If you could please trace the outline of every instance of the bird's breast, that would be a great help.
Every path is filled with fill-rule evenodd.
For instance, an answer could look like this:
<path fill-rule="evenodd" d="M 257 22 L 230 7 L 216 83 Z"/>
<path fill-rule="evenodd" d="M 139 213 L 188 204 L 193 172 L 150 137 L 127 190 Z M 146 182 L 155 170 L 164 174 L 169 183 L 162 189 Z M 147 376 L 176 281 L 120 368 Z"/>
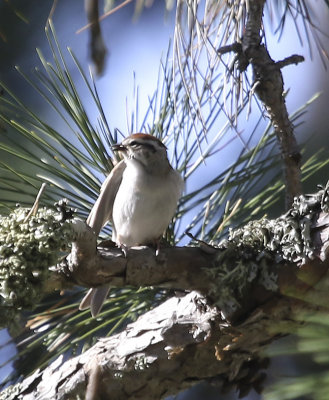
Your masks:
<path fill-rule="evenodd" d="M 170 174 L 165 178 L 150 176 L 151 175 L 144 176 L 133 170 L 132 171 L 127 168 L 124 172 L 123 178 L 115 199 L 113 207 L 113 221 L 118 241 L 126 246 L 130 246 L 147 244 L 158 239 L 164 232 L 175 212 L 177 206 L 177 202 L 181 194 L 181 179 L 177 173 L 172 170 Z"/>

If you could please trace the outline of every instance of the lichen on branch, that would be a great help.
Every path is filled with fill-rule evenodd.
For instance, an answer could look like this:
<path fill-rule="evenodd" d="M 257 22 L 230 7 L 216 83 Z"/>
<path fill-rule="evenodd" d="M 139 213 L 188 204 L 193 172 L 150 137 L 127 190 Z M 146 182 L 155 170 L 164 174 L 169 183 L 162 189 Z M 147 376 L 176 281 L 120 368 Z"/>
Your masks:
<path fill-rule="evenodd" d="M 39 209 L 34 215 L 29 215 L 30 209 L 18 207 L 7 216 L 0 216 L 0 327 L 13 327 L 21 309 L 34 309 L 44 293 L 43 287 L 51 273 L 49 267 L 56 265 L 63 253 L 69 251 L 69 245 L 74 239 L 75 235 L 69 219 L 63 218 L 62 209 L 58 210 L 44 207 Z"/>
<path fill-rule="evenodd" d="M 289 211 L 285 214 L 276 219 L 270 220 L 266 218 L 250 222 L 241 228 L 229 231 L 229 236 L 218 246 L 221 251 L 217 253 L 216 266 L 205 270 L 212 277 L 209 293 L 216 303 L 224 312 L 231 314 L 240 307 L 239 301 L 244 297 L 252 282 L 256 282 L 266 290 L 274 291 L 278 289 L 277 281 L 278 277 L 276 266 L 285 263 L 293 263 L 300 267 L 310 260 L 314 259 L 316 250 L 312 238 L 311 231 L 316 217 L 320 212 L 328 213 L 329 207 L 329 184 L 316 193 L 296 197 Z"/>

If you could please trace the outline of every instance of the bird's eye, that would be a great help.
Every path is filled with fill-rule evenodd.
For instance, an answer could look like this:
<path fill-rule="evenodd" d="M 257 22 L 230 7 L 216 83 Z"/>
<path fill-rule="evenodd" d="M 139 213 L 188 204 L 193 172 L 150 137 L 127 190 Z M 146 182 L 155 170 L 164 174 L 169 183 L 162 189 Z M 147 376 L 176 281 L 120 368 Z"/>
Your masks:
<path fill-rule="evenodd" d="M 153 152 L 157 152 L 156 151 L 154 147 L 151 143 L 135 141 L 136 140 L 132 140 L 129 144 L 130 147 L 135 148 L 144 149 L 148 149 Z"/>

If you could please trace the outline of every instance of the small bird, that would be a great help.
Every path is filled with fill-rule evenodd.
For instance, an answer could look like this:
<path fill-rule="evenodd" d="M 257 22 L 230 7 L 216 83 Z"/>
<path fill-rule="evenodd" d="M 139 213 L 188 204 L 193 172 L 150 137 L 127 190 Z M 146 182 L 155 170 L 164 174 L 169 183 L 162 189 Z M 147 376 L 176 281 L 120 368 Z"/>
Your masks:
<path fill-rule="evenodd" d="M 102 185 L 100 194 L 89 215 L 86 222 L 94 231 L 97 236 L 104 225 L 108 222 L 112 224 L 113 241 L 124 250 L 129 247 L 141 245 L 157 245 L 174 214 L 184 187 L 183 180 L 178 171 L 174 170 L 170 164 L 167 155 L 167 148 L 161 141 L 152 135 L 141 133 L 136 133 L 126 138 L 122 143 L 112 146 L 113 150 L 119 152 L 124 158 L 113 169 Z M 93 318 L 99 313 L 109 291 L 109 286 L 104 286 L 97 288 L 91 288 L 81 302 L 79 309 L 82 310 L 90 307 Z"/>

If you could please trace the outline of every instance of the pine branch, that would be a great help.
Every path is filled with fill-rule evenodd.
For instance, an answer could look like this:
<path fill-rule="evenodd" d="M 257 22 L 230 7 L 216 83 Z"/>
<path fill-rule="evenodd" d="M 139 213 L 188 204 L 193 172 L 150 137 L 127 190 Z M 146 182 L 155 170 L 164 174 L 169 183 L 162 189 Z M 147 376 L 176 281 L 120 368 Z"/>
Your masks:
<path fill-rule="evenodd" d="M 206 251 L 196 248 L 177 248 L 163 249 L 163 254 L 156 258 L 151 249 L 132 249 L 127 258 L 101 247 L 96 251 L 96 239 L 92 231 L 82 221 L 72 225 L 78 238 L 68 259 L 66 274 L 70 276 L 70 283 L 63 279 L 63 270 L 54 274 L 60 276 L 64 286 L 70 284 L 75 280 L 88 286 L 109 283 L 113 286 L 132 285 L 157 285 L 164 287 L 191 289 L 197 288 L 201 294 L 193 292 L 181 298 L 174 297 L 141 317 L 119 334 L 105 339 L 100 339 L 95 346 L 83 354 L 61 365 L 61 357 L 42 372 L 38 371 L 13 389 L 15 396 L 24 395 L 24 399 L 35 398 L 72 399 L 86 392 L 87 399 L 105 399 L 111 396 L 116 399 L 159 398 L 178 392 L 202 380 L 216 381 L 224 388 L 228 385 L 236 385 L 244 395 L 251 387 L 260 388 L 263 375 L 259 370 L 264 367 L 260 354 L 268 344 L 287 332 L 287 324 L 291 329 L 301 321 L 294 314 L 302 310 L 319 310 L 319 297 L 326 296 L 327 288 L 317 291 L 317 282 L 327 284 L 325 279 L 329 266 L 328 250 L 329 242 L 329 185 L 317 193 L 296 198 L 291 211 L 274 221 L 265 220 L 254 221 L 231 233 L 228 239 L 218 247 Z"/>
<path fill-rule="evenodd" d="M 38 371 L 20 384 L 11 389 L 14 396 L 23 395 L 25 399 L 40 398 L 63 399 L 86 398 L 91 400 L 114 399 L 160 399 L 189 387 L 202 380 L 210 379 L 220 385 L 228 387 L 236 383 L 240 384 L 241 389 L 259 385 L 261 362 L 253 353 L 264 348 L 264 344 L 259 340 L 270 340 L 271 334 L 259 329 L 262 334 L 254 335 L 255 329 L 271 325 L 268 317 L 260 310 L 242 324 L 233 328 L 223 321 L 215 307 L 211 307 L 204 298 L 193 292 L 181 298 L 173 297 L 157 308 L 145 314 L 134 323 L 127 326 L 126 330 L 109 338 L 100 339 L 96 345 L 82 355 L 74 358 L 60 366 L 62 360 L 62 356 L 43 372 Z"/>
<path fill-rule="evenodd" d="M 259 284 L 251 286 L 244 293 L 240 303 L 245 305 L 243 313 L 240 312 L 239 319 L 232 323 L 210 300 L 199 294 L 192 292 L 182 297 L 173 297 L 155 309 L 145 314 L 119 334 L 100 340 L 87 352 L 62 364 L 62 356 L 43 372 L 38 371 L 15 388 L 15 396 L 22 394 L 25 399 L 34 398 L 72 399 L 84 395 L 89 399 L 135 399 L 139 398 L 158 399 L 176 393 L 201 381 L 208 380 L 220 386 L 224 390 L 235 385 L 240 391 L 241 395 L 245 395 L 252 387 L 259 391 L 265 375 L 262 369 L 266 368 L 266 360 L 262 359 L 261 354 L 267 345 L 301 323 L 300 318 L 296 318 L 297 311 L 318 309 L 318 305 L 305 303 L 308 297 L 314 298 L 317 293 L 314 284 L 324 276 L 329 266 L 329 261 L 327 257 L 329 214 L 319 213 L 313 222 L 314 260 L 309 260 L 301 266 L 295 263 L 281 263 L 278 267 L 278 288 L 276 292 L 265 291 Z"/>
<path fill-rule="evenodd" d="M 235 43 L 218 49 L 219 55 L 232 51 L 236 52 L 236 58 L 240 72 L 245 71 L 249 64 L 252 66 L 254 79 L 253 89 L 263 103 L 269 115 L 275 130 L 280 147 L 283 164 L 284 174 L 286 189 L 286 208 L 289 208 L 292 203 L 294 197 L 301 193 L 301 176 L 300 167 L 301 157 L 295 137 L 293 124 L 289 119 L 284 96 L 284 86 L 281 68 L 292 63 L 297 63 L 304 60 L 302 56 L 292 56 L 283 61 L 276 62 L 271 58 L 266 46 L 262 44 L 262 35 L 261 37 L 263 10 L 266 0 L 250 0 L 245 30 L 241 43 Z"/>

